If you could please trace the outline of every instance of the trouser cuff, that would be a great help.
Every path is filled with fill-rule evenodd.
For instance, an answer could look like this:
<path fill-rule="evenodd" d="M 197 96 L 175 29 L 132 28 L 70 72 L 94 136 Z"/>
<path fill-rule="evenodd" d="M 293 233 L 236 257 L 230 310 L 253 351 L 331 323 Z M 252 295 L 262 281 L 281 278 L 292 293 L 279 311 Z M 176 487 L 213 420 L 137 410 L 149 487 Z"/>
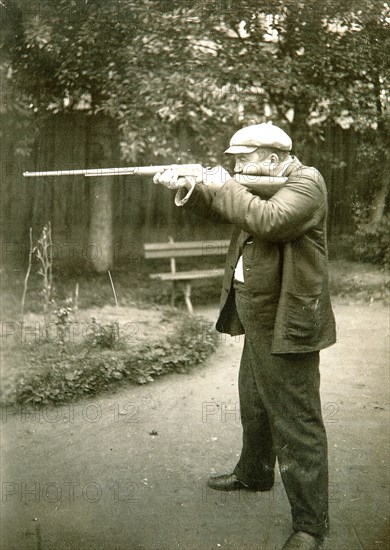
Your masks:
<path fill-rule="evenodd" d="M 294 531 L 302 531 L 314 536 L 319 537 L 323 537 L 328 534 L 329 530 L 329 522 L 327 518 L 324 522 L 316 524 L 311 524 L 294 522 L 293 527 Z"/>

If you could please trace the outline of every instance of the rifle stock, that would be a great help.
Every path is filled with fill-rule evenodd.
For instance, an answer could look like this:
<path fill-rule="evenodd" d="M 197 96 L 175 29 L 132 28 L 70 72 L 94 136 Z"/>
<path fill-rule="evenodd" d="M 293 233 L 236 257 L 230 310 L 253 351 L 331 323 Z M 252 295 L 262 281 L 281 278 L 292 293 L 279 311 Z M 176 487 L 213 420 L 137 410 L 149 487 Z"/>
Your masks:
<path fill-rule="evenodd" d="M 272 176 L 258 176 L 242 174 L 235 174 L 234 179 L 239 183 L 245 186 L 248 190 L 264 199 L 271 198 L 280 188 L 284 186 L 287 181 L 288 177 Z"/>

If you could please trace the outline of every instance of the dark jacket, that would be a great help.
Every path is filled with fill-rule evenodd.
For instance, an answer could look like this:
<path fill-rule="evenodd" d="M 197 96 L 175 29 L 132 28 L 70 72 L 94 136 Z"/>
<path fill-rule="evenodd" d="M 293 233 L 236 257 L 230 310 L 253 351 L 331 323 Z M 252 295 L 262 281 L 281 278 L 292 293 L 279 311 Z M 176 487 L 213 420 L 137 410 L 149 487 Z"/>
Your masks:
<path fill-rule="evenodd" d="M 220 305 L 220 313 L 216 325 L 218 331 L 233 335 L 244 334 L 236 309 L 233 285 L 234 270 L 239 257 L 242 252 L 246 290 L 255 294 L 273 295 L 277 287 L 278 302 L 273 334 L 272 353 L 298 353 L 320 350 L 336 342 L 335 320 L 331 307 L 328 284 L 326 235 L 327 191 L 322 175 L 314 168 L 292 163 L 286 170 L 287 182 L 270 200 L 262 200 L 231 178 L 219 191 L 215 192 L 202 185 L 197 185 L 185 208 L 207 217 L 221 217 L 235 226 L 227 256 Z"/>

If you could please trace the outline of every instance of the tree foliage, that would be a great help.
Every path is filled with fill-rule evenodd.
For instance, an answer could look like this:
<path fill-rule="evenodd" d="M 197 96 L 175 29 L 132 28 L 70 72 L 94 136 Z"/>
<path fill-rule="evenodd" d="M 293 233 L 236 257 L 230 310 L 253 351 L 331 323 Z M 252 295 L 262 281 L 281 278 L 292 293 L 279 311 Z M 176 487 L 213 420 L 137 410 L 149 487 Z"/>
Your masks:
<path fill-rule="evenodd" d="M 5 106 L 17 112 L 25 142 L 27 133 L 20 113 L 33 113 L 37 120 L 30 128 L 37 129 L 39 118 L 61 111 L 87 109 L 91 114 L 105 113 L 117 122 L 123 160 L 130 163 L 151 163 L 154 157 L 169 162 L 220 162 L 228 137 L 241 125 L 270 120 L 283 126 L 293 135 L 299 154 L 309 143 L 320 143 L 329 124 L 359 131 L 361 146 L 351 162 L 360 164 L 362 177 L 380 165 L 373 188 L 377 194 L 373 219 L 380 220 L 388 197 L 390 161 L 387 140 L 390 127 L 389 105 L 390 89 L 390 6 L 382 0 L 351 0 L 347 3 L 331 0 L 155 0 L 5 0 L 1 5 L 5 25 L 1 63 L 3 85 L 12 87 L 14 99 Z"/>
<path fill-rule="evenodd" d="M 143 155 L 186 156 L 181 139 L 183 127 L 194 139 L 195 149 L 214 160 L 231 130 L 244 123 L 271 119 L 302 127 L 302 121 L 318 138 L 329 121 L 363 130 L 370 128 L 381 129 L 388 125 L 390 42 L 389 23 L 389 5 L 380 0 L 339 2 L 333 0 L 287 1 L 256 0 L 176 2 L 172 0 L 98 0 L 20 1 L 6 2 L 3 9 L 11 31 L 6 44 L 11 60 L 11 77 L 19 83 L 19 89 L 34 111 L 41 114 L 84 107 L 93 112 L 103 111 L 118 121 L 124 158 L 133 162 Z M 187 157 L 194 158 L 191 150 Z"/>

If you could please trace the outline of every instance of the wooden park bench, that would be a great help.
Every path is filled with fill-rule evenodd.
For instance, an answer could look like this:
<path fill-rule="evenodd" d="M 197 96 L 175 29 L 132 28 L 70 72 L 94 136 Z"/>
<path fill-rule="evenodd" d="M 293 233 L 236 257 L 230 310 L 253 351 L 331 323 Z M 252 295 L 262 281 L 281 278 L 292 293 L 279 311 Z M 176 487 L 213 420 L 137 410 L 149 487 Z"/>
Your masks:
<path fill-rule="evenodd" d="M 149 243 L 144 243 L 144 253 L 145 259 L 161 259 L 165 258 L 170 259 L 170 272 L 152 274 L 149 276 L 153 279 L 172 282 L 171 305 L 175 306 L 176 289 L 178 284 L 181 288 L 188 311 L 192 314 L 193 310 L 191 299 L 191 281 L 208 278 L 222 277 L 224 272 L 223 268 L 204 269 L 184 271 L 178 271 L 176 265 L 176 258 L 214 256 L 226 255 L 229 243 L 229 240 L 199 241 L 189 241 L 175 242 L 170 237 L 169 242 Z"/>

